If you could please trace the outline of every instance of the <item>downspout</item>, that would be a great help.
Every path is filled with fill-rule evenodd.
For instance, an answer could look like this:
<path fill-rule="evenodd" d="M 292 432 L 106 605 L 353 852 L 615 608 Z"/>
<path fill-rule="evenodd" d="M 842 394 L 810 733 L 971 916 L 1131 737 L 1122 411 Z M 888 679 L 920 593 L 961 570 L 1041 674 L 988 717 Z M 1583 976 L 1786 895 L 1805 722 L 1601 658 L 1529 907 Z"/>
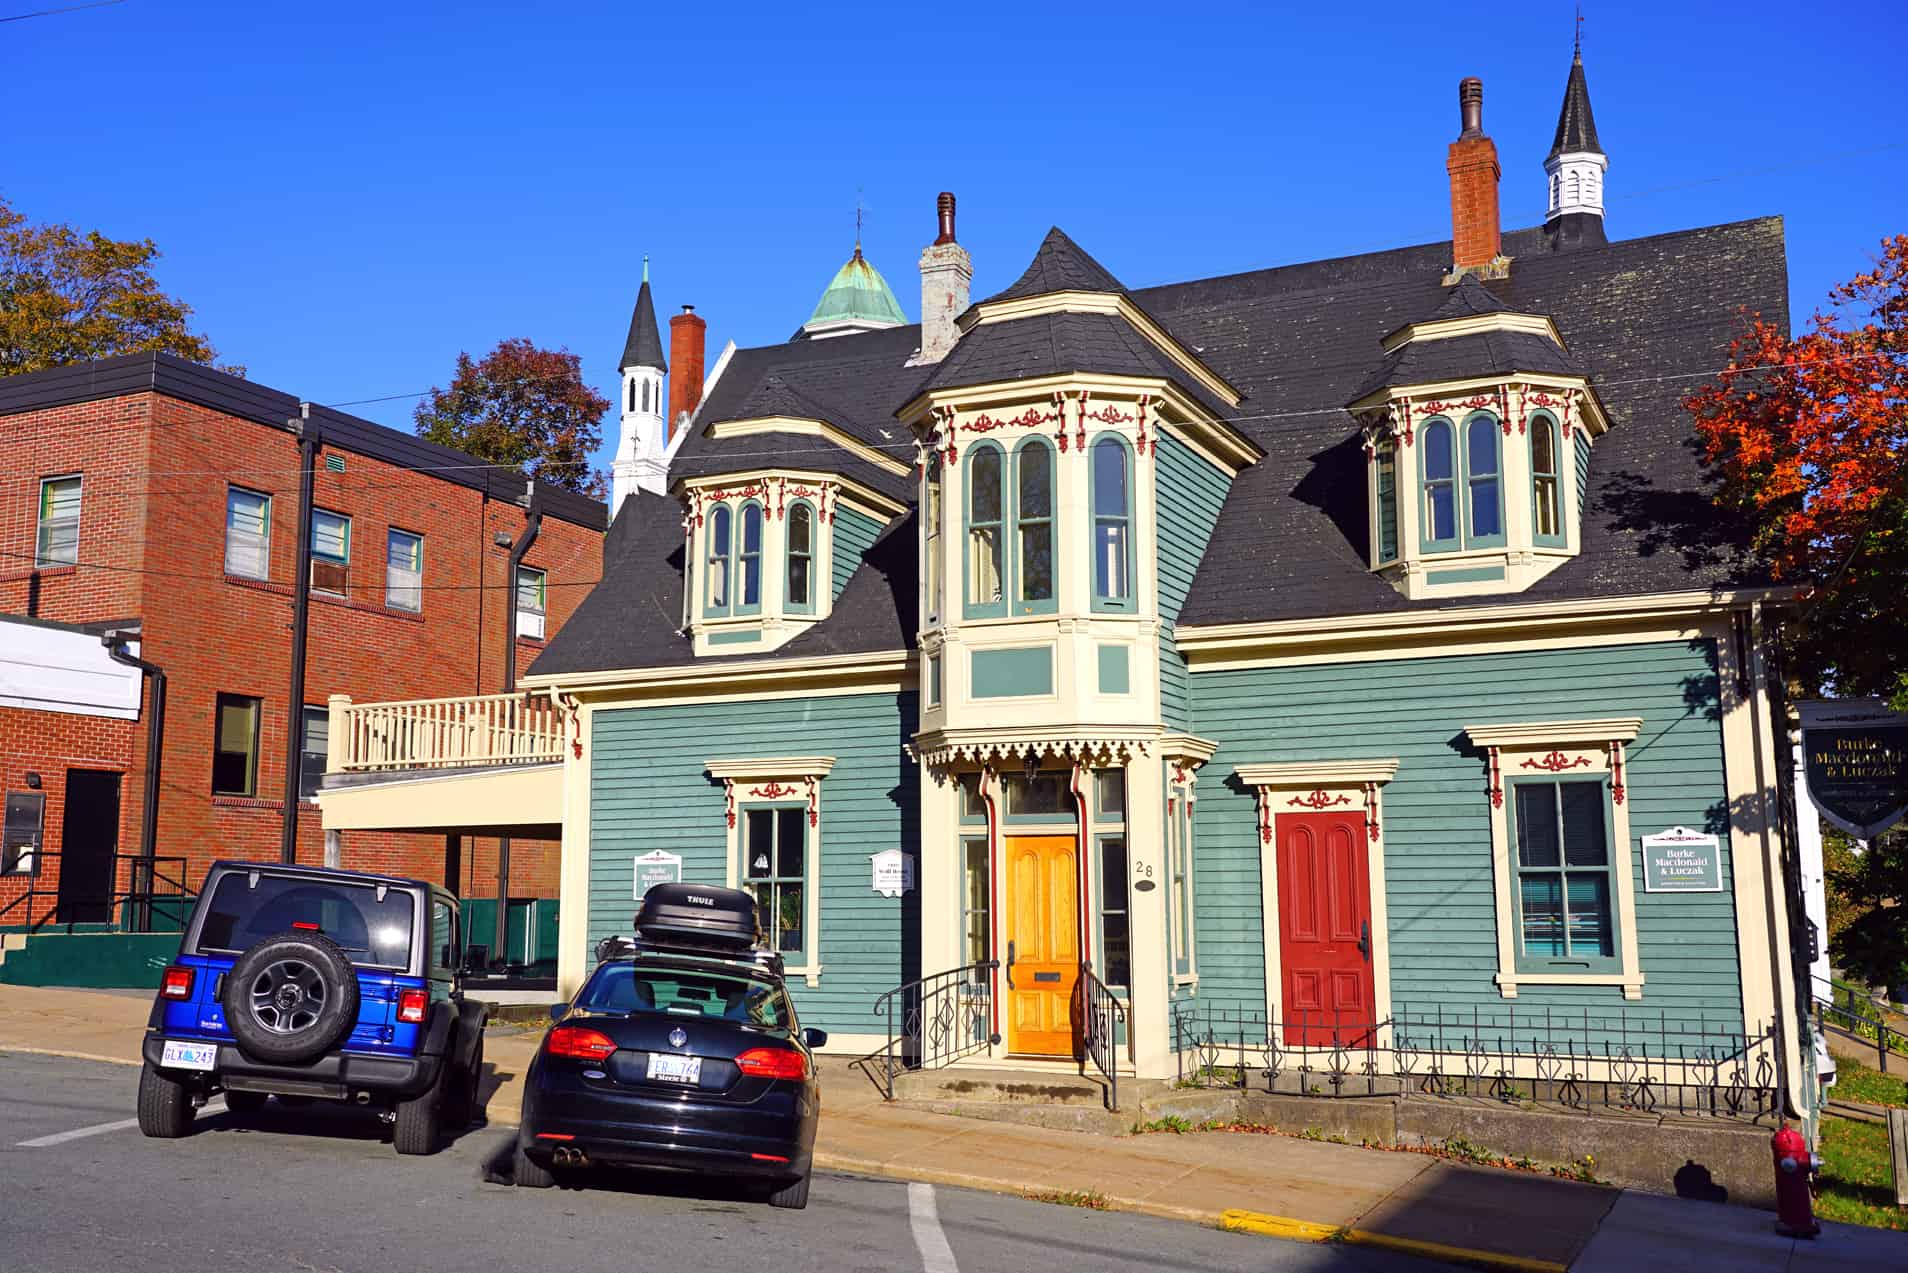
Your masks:
<path fill-rule="evenodd" d="M 135 923 L 137 931 L 150 931 L 159 789 L 161 771 L 167 687 L 166 674 L 161 666 L 129 654 L 125 648 L 128 634 L 115 630 L 104 633 L 101 639 L 111 659 L 123 665 L 139 669 L 152 686 L 149 706 L 139 864 L 135 869 L 134 886 L 139 895 Z M 138 881 L 142 874 L 144 878 L 143 888 Z"/>
<path fill-rule="evenodd" d="M 538 538 L 542 513 L 538 484 L 533 479 L 527 482 L 525 501 L 525 526 L 510 550 L 506 586 L 506 637 L 503 668 L 505 694 L 514 692 L 516 683 L 515 656 L 518 616 L 516 597 L 518 573 L 522 559 Z M 503 958 L 508 936 L 508 898 L 510 838 L 499 837 L 497 872 L 497 910 L 493 949 L 493 962 Z"/>
<path fill-rule="evenodd" d="M 297 536 L 294 568 L 291 667 L 287 704 L 288 720 L 280 852 L 281 862 L 290 864 L 296 861 L 296 839 L 300 800 L 300 774 L 302 758 L 302 715 L 304 704 L 311 556 L 312 509 L 316 455 L 321 438 L 319 428 L 310 420 L 310 402 L 300 403 L 301 417 L 286 421 L 289 429 L 299 437 L 301 470 Z"/>

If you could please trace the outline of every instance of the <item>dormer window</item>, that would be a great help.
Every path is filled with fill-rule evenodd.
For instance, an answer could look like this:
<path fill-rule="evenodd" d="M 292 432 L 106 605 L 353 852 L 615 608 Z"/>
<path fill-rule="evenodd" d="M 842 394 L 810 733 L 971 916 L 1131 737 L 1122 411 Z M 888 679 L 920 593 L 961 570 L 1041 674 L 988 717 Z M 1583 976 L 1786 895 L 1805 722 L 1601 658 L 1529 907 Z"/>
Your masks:
<path fill-rule="evenodd" d="M 708 594 L 705 614 L 713 615 L 726 615 L 729 611 L 730 558 L 733 540 L 733 515 L 728 505 L 719 505 L 710 514 L 707 538 L 708 552 L 707 572 Z"/>
<path fill-rule="evenodd" d="M 1116 434 L 1103 434 L 1092 444 L 1090 482 L 1091 513 L 1094 531 L 1094 611 L 1129 612 L 1135 608 L 1132 581 L 1131 493 L 1132 489 L 1131 453 L 1125 441 Z"/>
<path fill-rule="evenodd" d="M 1052 612 L 1055 604 L 1054 562 L 1055 558 L 1053 446 L 1043 437 L 1030 437 L 1021 443 L 1015 453 L 1017 499 L 1015 507 L 1015 527 L 1019 550 L 1017 563 L 1014 614 L 1021 615 Z"/>
<path fill-rule="evenodd" d="M 813 508 L 804 500 L 791 505 L 788 517 L 786 603 L 790 610 L 811 614 L 814 608 L 814 565 L 815 537 Z"/>
<path fill-rule="evenodd" d="M 1497 419 L 1480 411 L 1465 420 L 1461 453 L 1456 443 L 1457 432 L 1449 418 L 1436 418 L 1425 423 L 1422 433 L 1424 552 L 1434 553 L 1504 544 Z M 1459 491 L 1463 492 L 1461 525 Z"/>
<path fill-rule="evenodd" d="M 924 518 L 924 575 L 926 582 L 926 595 L 924 611 L 929 624 L 938 622 L 941 614 L 943 594 L 944 510 L 943 468 L 937 453 L 928 460 L 925 473 Z"/>
<path fill-rule="evenodd" d="M 1004 454 L 996 443 L 984 442 L 973 447 L 968 461 L 967 540 L 967 570 L 968 584 L 965 613 L 968 618 L 1005 616 L 1002 549 L 1004 510 Z"/>
<path fill-rule="evenodd" d="M 759 614 L 761 607 L 762 589 L 763 514 L 760 504 L 750 501 L 744 504 L 741 511 L 740 580 L 741 590 L 736 614 Z"/>
<path fill-rule="evenodd" d="M 1480 413 L 1470 416 L 1465 425 L 1468 508 L 1466 547 L 1501 545 L 1504 541 L 1504 528 L 1498 447 L 1498 421 L 1491 415 Z"/>
<path fill-rule="evenodd" d="M 1561 511 L 1557 432 L 1555 420 L 1546 412 L 1538 412 L 1530 418 L 1530 434 L 1533 480 L 1533 533 L 1538 544 L 1561 546 L 1565 543 Z"/>
<path fill-rule="evenodd" d="M 1398 555 L 1398 530 L 1397 443 L 1388 439 L 1379 445 L 1373 462 L 1375 486 L 1377 559 L 1381 563 L 1395 561 Z"/>

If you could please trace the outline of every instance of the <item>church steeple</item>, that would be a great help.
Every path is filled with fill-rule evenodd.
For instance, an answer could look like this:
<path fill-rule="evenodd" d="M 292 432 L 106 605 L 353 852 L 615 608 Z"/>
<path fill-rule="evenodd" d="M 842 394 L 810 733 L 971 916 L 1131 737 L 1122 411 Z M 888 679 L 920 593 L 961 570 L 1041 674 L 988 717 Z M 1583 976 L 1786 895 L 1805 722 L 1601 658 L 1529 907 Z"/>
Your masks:
<path fill-rule="evenodd" d="M 640 488 L 662 494 L 667 473 L 664 381 L 666 369 L 648 276 L 648 259 L 645 255 L 642 280 L 619 365 L 621 376 L 620 426 L 618 446 L 612 465 L 612 518 L 630 492 Z"/>
<path fill-rule="evenodd" d="M 1581 55 L 1581 27 L 1551 150 L 1544 163 L 1549 189 L 1546 236 L 1551 251 L 1562 251 L 1605 244 L 1603 192 L 1608 159 L 1600 147 Z"/>

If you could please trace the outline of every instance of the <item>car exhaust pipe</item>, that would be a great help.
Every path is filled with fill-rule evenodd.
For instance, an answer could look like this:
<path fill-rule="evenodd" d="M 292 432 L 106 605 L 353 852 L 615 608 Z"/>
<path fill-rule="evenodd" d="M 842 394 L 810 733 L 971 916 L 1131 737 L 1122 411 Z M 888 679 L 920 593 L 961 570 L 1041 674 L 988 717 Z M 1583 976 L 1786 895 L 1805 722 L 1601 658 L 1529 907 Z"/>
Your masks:
<path fill-rule="evenodd" d="M 552 1159 L 554 1165 L 564 1167 L 584 1167 L 588 1165 L 588 1160 L 585 1151 L 579 1148 L 565 1147 L 558 1147 L 553 1152 Z"/>
<path fill-rule="evenodd" d="M 359 1105 L 367 1105 L 370 1103 L 371 1095 L 368 1091 L 359 1091 L 354 1098 L 355 1102 Z"/>

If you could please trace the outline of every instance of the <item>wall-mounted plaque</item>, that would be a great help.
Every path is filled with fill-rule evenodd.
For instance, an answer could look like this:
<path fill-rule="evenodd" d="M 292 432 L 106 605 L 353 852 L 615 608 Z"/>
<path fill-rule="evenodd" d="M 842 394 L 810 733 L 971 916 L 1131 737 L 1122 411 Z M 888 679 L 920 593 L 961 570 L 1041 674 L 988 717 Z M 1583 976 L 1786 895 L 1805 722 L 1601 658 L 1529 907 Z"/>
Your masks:
<path fill-rule="evenodd" d="M 1674 827 L 1660 833 L 1642 838 L 1644 887 L 1646 891 L 1654 893 L 1689 892 L 1717 892 L 1723 889 L 1719 837 L 1682 827 Z"/>
<path fill-rule="evenodd" d="M 634 898 L 638 901 L 642 900 L 649 889 L 659 884 L 680 882 L 682 877 L 682 859 L 680 855 L 658 850 L 634 858 Z"/>

